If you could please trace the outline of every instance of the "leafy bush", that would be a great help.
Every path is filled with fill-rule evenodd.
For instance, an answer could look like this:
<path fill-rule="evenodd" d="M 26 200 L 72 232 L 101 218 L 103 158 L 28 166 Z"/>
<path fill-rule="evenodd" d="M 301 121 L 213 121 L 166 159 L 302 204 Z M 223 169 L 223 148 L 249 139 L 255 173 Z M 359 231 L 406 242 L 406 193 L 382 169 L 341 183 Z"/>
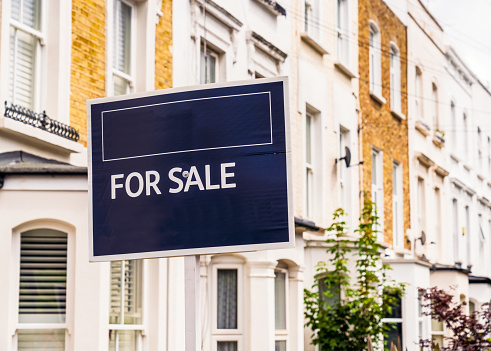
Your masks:
<path fill-rule="evenodd" d="M 354 231 L 359 234 L 356 238 L 352 239 L 346 237 L 347 226 L 344 220 L 345 212 L 341 209 L 336 210 L 333 215 L 333 223 L 327 230 L 335 235 L 326 241 L 331 245 L 327 252 L 329 257 L 328 262 L 318 262 L 317 269 L 318 283 L 313 286 L 311 290 L 305 288 L 304 295 L 306 325 L 313 330 L 312 341 L 315 345 L 321 345 L 321 350 L 357 351 L 366 350 L 369 336 L 375 345 L 380 343 L 383 336 L 387 336 L 389 325 L 382 323 L 382 318 L 391 313 L 392 306 L 404 292 L 404 284 L 396 284 L 388 278 L 387 272 L 390 268 L 382 263 L 381 253 L 383 248 L 377 241 L 377 217 L 372 202 L 366 201 L 360 219 L 358 229 Z M 348 268 L 348 255 L 352 252 L 356 255 L 356 280 L 350 278 L 350 272 Z M 320 294 L 319 287 L 323 288 Z"/>

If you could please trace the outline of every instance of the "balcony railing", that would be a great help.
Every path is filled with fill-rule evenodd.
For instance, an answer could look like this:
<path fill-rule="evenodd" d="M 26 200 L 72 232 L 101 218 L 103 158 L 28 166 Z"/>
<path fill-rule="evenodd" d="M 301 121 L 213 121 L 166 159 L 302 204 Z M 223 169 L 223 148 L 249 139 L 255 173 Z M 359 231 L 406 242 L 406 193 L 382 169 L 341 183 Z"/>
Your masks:
<path fill-rule="evenodd" d="M 5 108 L 4 117 L 6 117 L 46 131 L 50 133 L 54 134 L 73 141 L 79 141 L 79 133 L 75 128 L 50 118 L 44 111 L 41 113 L 36 113 L 24 107 L 17 105 L 11 103 L 9 107 L 7 101 L 5 101 Z"/>

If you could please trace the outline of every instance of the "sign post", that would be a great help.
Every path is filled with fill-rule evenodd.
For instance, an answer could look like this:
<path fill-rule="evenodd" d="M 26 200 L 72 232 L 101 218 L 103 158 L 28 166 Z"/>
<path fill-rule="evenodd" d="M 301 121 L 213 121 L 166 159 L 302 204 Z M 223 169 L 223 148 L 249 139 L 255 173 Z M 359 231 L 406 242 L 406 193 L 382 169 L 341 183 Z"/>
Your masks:
<path fill-rule="evenodd" d="M 221 253 L 290 248 L 294 246 L 294 235 L 288 95 L 288 79 L 284 77 L 227 83 L 203 85 L 91 100 L 87 101 L 88 125 L 89 183 L 89 258 L 90 262 L 163 257 L 185 256 L 186 284 L 186 331 L 186 351 L 200 349 L 199 308 L 199 255 Z"/>

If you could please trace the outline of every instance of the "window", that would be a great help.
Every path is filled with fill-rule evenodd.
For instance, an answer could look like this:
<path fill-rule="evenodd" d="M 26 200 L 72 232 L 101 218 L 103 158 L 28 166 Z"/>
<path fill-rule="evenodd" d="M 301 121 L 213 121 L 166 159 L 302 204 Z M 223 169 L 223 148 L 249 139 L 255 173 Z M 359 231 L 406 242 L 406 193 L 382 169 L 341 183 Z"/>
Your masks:
<path fill-rule="evenodd" d="M 444 323 L 432 318 L 431 321 L 431 329 L 432 339 L 433 343 L 438 344 L 441 348 L 443 345 L 443 341 L 445 332 L 445 328 Z"/>
<path fill-rule="evenodd" d="M 458 141 L 459 143 L 458 136 L 457 128 L 456 109 L 455 104 L 452 100 L 451 105 L 451 122 L 452 140 L 452 144 L 453 150 L 454 152 L 458 150 Z"/>
<path fill-rule="evenodd" d="M 464 242 L 463 249 L 465 256 L 463 264 L 471 265 L 471 259 L 472 255 L 471 250 L 471 239 L 470 214 L 470 210 L 469 206 L 465 206 L 465 228 L 463 228 Z"/>
<path fill-rule="evenodd" d="M 143 328 L 142 311 L 142 260 L 128 260 L 124 261 L 111 261 L 110 286 L 109 336 L 109 350 L 123 350 L 134 351 L 141 350 L 141 340 Z"/>
<path fill-rule="evenodd" d="M 42 45 L 44 38 L 41 18 L 42 4 L 42 0 L 12 0 L 11 5 L 10 27 L 9 40 L 10 44 L 9 61 L 9 100 L 13 103 L 18 104 L 30 109 L 35 110 L 39 109 L 39 93 L 40 67 L 42 60 Z"/>
<path fill-rule="evenodd" d="M 306 179 L 305 188 L 305 202 L 306 210 L 305 212 L 307 217 L 312 217 L 313 213 L 314 201 L 314 184 L 313 150 L 313 144 L 314 142 L 313 137 L 314 119 L 313 115 L 307 112 L 305 122 L 305 175 Z"/>
<path fill-rule="evenodd" d="M 468 141 L 469 133 L 469 121 L 468 117 L 466 113 L 464 113 L 463 116 L 463 144 L 464 142 L 463 148 L 463 152 L 464 152 L 463 156 L 467 158 L 469 155 L 469 139 Z"/>
<path fill-rule="evenodd" d="M 205 55 L 205 47 L 202 45 L 200 53 L 200 84 L 214 83 L 218 82 L 218 68 L 217 70 L 219 59 L 219 55 L 212 51 L 210 51 L 207 47 Z"/>
<path fill-rule="evenodd" d="M 384 237 L 384 202 L 383 179 L 383 162 L 382 152 L 376 149 L 372 149 L 372 171 L 371 175 L 372 179 L 372 201 L 375 205 L 376 213 L 378 217 L 378 224 L 377 228 L 379 237 L 379 240 L 383 241 Z"/>
<path fill-rule="evenodd" d="M 401 112 L 401 75 L 400 54 L 399 50 L 395 44 L 391 42 L 390 49 L 390 79 L 391 101 L 391 109 L 397 112 Z"/>
<path fill-rule="evenodd" d="M 459 248 L 460 240 L 460 235 L 459 220 L 458 216 L 459 214 L 458 207 L 458 203 L 457 199 L 454 198 L 452 201 L 452 207 L 453 225 L 454 247 L 454 258 L 455 262 L 460 262 Z"/>
<path fill-rule="evenodd" d="M 67 249 L 68 241 L 67 234 L 59 231 L 47 229 L 38 229 L 24 232 L 20 234 L 20 276 L 18 325 L 18 350 L 48 349 L 65 350 L 66 313 L 67 279 Z M 29 329 L 33 324 L 37 325 L 35 329 Z"/>
<path fill-rule="evenodd" d="M 135 26 L 134 15 L 135 9 L 133 5 L 128 2 L 121 0 L 114 0 L 113 38 L 113 49 L 112 76 L 113 82 L 112 86 L 114 95 L 119 95 L 132 93 L 134 85 L 134 49 L 135 51 L 134 34 Z"/>
<path fill-rule="evenodd" d="M 348 0 L 337 0 L 337 25 L 336 29 L 337 39 L 337 57 L 338 61 L 342 63 L 348 67 L 349 65 L 349 15 Z"/>
<path fill-rule="evenodd" d="M 389 324 L 388 337 L 384 339 L 384 350 L 390 350 L 391 344 L 393 344 L 396 346 L 401 345 L 403 348 L 403 322 L 402 299 L 399 294 L 394 297 L 396 302 L 391 306 L 392 312 L 386 315 L 382 322 L 386 324 Z"/>
<path fill-rule="evenodd" d="M 240 316 L 241 311 L 240 307 L 241 285 L 241 268 L 236 265 L 227 265 L 215 265 L 213 269 L 213 279 L 215 283 L 214 298 L 214 304 L 213 337 L 212 339 L 216 346 L 216 351 L 237 351 L 241 349 L 240 345 L 242 334 L 241 330 L 242 328 Z M 211 349 L 214 350 L 215 346 Z"/>
<path fill-rule="evenodd" d="M 487 140 L 488 152 L 488 173 L 491 173 L 491 137 L 488 136 Z"/>
<path fill-rule="evenodd" d="M 479 127 L 477 127 L 477 142 L 478 158 L 478 162 L 479 170 L 482 171 L 483 169 L 483 148 L 482 135 L 481 128 Z"/>
<path fill-rule="evenodd" d="M 424 314 L 423 299 L 423 292 L 419 291 L 418 292 L 418 340 L 422 340 L 427 339 L 426 326 L 425 328 L 426 321 L 428 317 Z"/>
<path fill-rule="evenodd" d="M 342 163 L 338 163 L 339 177 L 340 199 L 340 207 L 345 209 L 346 213 L 350 213 L 351 205 L 350 201 L 351 191 L 351 183 L 349 178 L 350 174 L 350 169 L 346 167 L 344 162 L 340 162 Z M 347 156 L 346 155 L 345 147 L 349 147 L 349 136 L 350 134 L 348 130 L 340 126 L 339 150 L 340 153 L 339 158 Z"/>
<path fill-rule="evenodd" d="M 314 39 L 319 40 L 319 36 L 320 32 L 319 29 L 319 0 L 305 0 L 304 5 L 304 30 L 308 35 Z"/>
<path fill-rule="evenodd" d="M 370 22 L 369 55 L 369 75 L 370 93 L 381 96 L 381 45 L 380 32 L 376 24 L 372 21 Z"/>
<path fill-rule="evenodd" d="M 424 179 L 418 177 L 417 186 L 417 213 L 418 229 L 417 233 L 418 237 L 422 237 L 424 232 L 426 236 L 426 211 L 425 188 L 425 184 Z"/>
<path fill-rule="evenodd" d="M 418 67 L 416 67 L 415 84 L 415 108 L 416 118 L 419 119 L 423 119 L 424 117 L 423 99 L 422 98 L 423 87 L 422 70 Z"/>
<path fill-rule="evenodd" d="M 286 351 L 287 339 L 288 334 L 287 327 L 287 321 L 288 281 L 288 273 L 287 269 L 283 268 L 277 268 L 275 271 L 275 351 Z"/>
<path fill-rule="evenodd" d="M 433 105 L 432 118 L 432 126 L 434 126 L 435 130 L 439 130 L 440 125 L 439 124 L 439 109 L 438 90 L 437 86 L 434 82 L 432 85 L 432 101 Z"/>
<path fill-rule="evenodd" d="M 402 187 L 402 167 L 400 163 L 393 161 L 393 177 L 392 181 L 393 191 L 393 246 L 397 248 L 403 248 L 404 244 L 403 242 L 404 236 L 403 213 L 403 203 L 402 198 L 403 194 Z"/>
<path fill-rule="evenodd" d="M 441 229 L 442 227 L 441 218 L 442 220 L 441 211 L 441 195 L 439 187 L 434 189 L 435 205 L 436 212 L 435 225 L 435 233 L 437 240 L 437 246 L 441 251 L 443 242 Z"/>

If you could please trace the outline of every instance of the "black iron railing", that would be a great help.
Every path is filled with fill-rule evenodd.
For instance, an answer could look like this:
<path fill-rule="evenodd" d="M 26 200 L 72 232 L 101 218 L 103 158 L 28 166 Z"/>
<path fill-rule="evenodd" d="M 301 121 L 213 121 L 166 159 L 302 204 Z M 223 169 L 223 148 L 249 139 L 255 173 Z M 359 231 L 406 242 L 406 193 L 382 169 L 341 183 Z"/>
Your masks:
<path fill-rule="evenodd" d="M 7 101 L 5 101 L 5 111 L 4 116 L 26 124 L 46 131 L 73 141 L 79 141 L 79 132 L 74 128 L 58 121 L 51 119 L 44 111 L 41 113 L 36 113 L 24 107 L 13 104 L 8 105 Z"/>

